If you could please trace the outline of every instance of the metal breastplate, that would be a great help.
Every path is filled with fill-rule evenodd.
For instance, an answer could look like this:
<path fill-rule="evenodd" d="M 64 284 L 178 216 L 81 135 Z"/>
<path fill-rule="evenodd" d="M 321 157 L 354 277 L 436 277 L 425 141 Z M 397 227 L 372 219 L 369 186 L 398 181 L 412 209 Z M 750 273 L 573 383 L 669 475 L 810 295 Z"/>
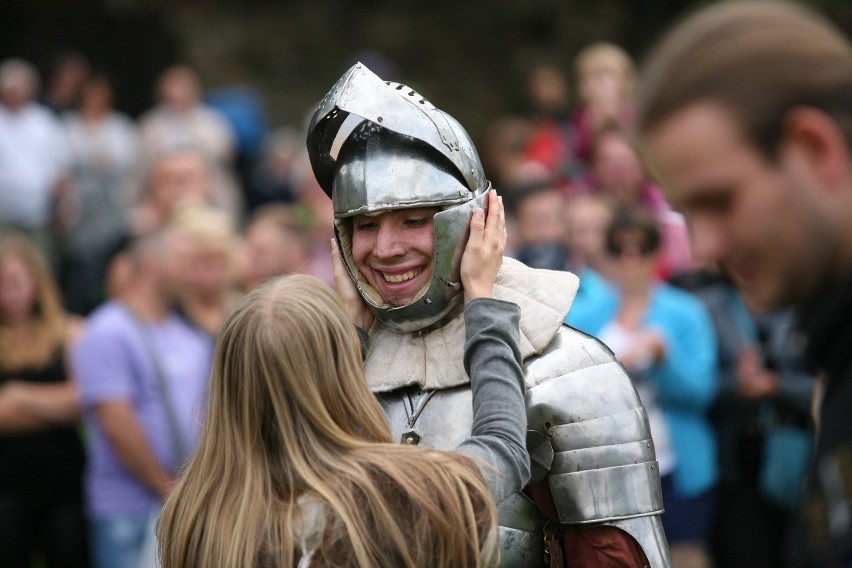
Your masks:
<path fill-rule="evenodd" d="M 565 524 L 608 524 L 626 531 L 638 541 L 654 568 L 671 566 L 666 541 L 659 518 L 662 508 L 659 474 L 644 408 L 629 379 L 608 348 L 596 339 L 564 325 L 544 352 L 524 361 L 529 429 L 526 443 L 531 457 L 532 483 L 547 478 L 561 522 Z M 425 391 L 412 387 L 376 394 L 386 414 L 394 437 L 404 443 L 418 444 L 444 450 L 452 450 L 470 436 L 472 424 L 472 395 L 469 384 L 445 390 Z M 541 566 L 543 561 L 543 526 L 546 520 L 529 498 L 518 492 L 498 505 L 502 566 Z"/>

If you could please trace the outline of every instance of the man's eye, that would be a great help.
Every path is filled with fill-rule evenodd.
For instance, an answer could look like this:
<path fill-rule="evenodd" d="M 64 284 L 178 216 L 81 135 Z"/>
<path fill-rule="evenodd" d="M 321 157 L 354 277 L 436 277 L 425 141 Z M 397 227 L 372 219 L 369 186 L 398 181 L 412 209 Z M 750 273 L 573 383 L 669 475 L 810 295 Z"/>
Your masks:
<path fill-rule="evenodd" d="M 361 222 L 357 222 L 355 225 L 355 229 L 358 231 L 368 231 L 373 229 L 377 227 L 377 223 L 369 221 L 365 221 Z"/>
<path fill-rule="evenodd" d="M 714 195 L 706 198 L 699 203 L 696 208 L 706 213 L 711 214 L 720 215 L 725 213 L 730 209 L 731 203 L 731 198 L 727 195 Z"/>
<path fill-rule="evenodd" d="M 732 191 L 723 187 L 700 193 L 691 198 L 688 202 L 683 204 L 684 211 L 694 212 L 698 211 L 711 214 L 722 214 L 728 211 L 732 207 L 735 195 Z"/>
<path fill-rule="evenodd" d="M 405 224 L 407 227 L 414 228 L 422 227 L 428 224 L 431 218 L 410 218 L 405 220 Z"/>

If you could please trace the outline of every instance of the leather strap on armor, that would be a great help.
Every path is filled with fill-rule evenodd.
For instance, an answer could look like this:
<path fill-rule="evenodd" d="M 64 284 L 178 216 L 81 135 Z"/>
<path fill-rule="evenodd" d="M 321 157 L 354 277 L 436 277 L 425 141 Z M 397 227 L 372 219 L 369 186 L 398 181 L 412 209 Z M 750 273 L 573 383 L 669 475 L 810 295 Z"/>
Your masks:
<path fill-rule="evenodd" d="M 563 568 L 564 564 L 562 549 L 562 536 L 558 526 L 548 521 L 544 527 L 544 548 L 545 564 L 551 568 Z"/>

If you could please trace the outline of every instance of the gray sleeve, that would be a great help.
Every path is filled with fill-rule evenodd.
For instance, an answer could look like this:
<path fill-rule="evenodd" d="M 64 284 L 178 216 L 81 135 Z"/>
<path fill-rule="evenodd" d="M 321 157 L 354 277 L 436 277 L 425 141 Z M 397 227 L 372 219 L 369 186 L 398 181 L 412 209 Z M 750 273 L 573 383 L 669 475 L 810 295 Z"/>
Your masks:
<path fill-rule="evenodd" d="M 516 304 L 489 298 L 481 298 L 469 302 L 465 307 L 466 341 L 464 355 L 464 366 L 471 380 L 473 403 L 473 423 L 471 437 L 459 445 L 457 450 L 486 463 L 480 466 L 496 504 L 525 486 L 530 476 L 529 458 L 525 445 L 527 421 L 519 326 L 520 309 Z"/>

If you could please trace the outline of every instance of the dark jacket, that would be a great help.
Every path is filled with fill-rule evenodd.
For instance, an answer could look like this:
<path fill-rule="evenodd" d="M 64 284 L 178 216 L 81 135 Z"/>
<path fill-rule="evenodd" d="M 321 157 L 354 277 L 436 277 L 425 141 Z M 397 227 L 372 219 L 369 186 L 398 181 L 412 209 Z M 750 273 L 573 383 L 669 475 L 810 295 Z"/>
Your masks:
<path fill-rule="evenodd" d="M 822 373 L 815 457 L 807 483 L 794 557 L 796 566 L 852 566 L 852 272 L 841 286 L 831 294 L 826 294 L 819 303 L 802 314 L 801 327 L 807 339 L 807 355 Z"/>

